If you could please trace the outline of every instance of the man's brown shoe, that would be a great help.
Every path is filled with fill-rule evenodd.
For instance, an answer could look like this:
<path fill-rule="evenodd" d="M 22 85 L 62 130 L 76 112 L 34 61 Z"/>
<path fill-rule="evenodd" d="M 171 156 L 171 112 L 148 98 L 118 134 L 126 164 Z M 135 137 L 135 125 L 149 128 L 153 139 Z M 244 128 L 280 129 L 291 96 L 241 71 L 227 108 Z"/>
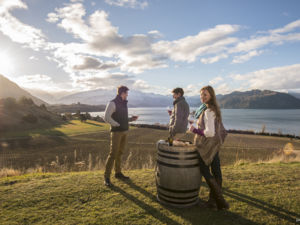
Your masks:
<path fill-rule="evenodd" d="M 113 186 L 112 185 L 111 181 L 110 183 L 110 178 L 104 178 L 104 184 L 109 187 Z"/>
<path fill-rule="evenodd" d="M 124 174 L 120 172 L 121 173 L 116 173 L 115 176 L 115 178 L 120 179 L 125 179 L 123 180 L 131 179 L 129 177 L 124 175 Z"/>

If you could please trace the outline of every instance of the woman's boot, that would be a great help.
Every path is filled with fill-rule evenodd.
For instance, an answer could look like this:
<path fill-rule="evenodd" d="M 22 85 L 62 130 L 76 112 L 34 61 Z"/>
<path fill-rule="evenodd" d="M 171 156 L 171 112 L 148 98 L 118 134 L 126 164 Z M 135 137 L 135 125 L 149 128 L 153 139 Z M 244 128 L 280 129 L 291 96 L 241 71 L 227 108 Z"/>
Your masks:
<path fill-rule="evenodd" d="M 219 210 L 224 209 L 229 209 L 229 205 L 224 198 L 222 193 L 221 188 L 218 184 L 215 178 L 210 178 L 207 182 L 208 186 L 209 186 L 217 205 L 217 207 Z"/>
<path fill-rule="evenodd" d="M 212 208 L 217 208 L 216 201 L 213 194 L 211 190 L 210 189 L 209 198 L 207 202 L 205 202 L 205 206 L 206 208 L 210 208 L 214 209 Z"/>

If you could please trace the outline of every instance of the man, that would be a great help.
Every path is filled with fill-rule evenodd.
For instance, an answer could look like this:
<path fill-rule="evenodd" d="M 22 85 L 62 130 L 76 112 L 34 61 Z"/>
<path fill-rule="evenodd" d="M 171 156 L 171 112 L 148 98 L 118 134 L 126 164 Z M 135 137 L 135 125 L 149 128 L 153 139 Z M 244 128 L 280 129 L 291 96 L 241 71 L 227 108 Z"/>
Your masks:
<path fill-rule="evenodd" d="M 114 164 L 115 174 L 116 179 L 130 179 L 121 172 L 121 156 L 126 147 L 127 143 L 127 138 L 129 126 L 128 122 L 137 120 L 137 117 L 128 118 L 128 110 L 127 103 L 128 91 L 129 89 L 125 86 L 119 86 L 117 92 L 117 96 L 111 101 L 107 105 L 105 112 L 105 116 L 104 120 L 111 125 L 111 137 L 110 152 L 106 161 L 105 171 L 104 176 L 104 184 L 107 186 L 112 186 L 110 179 L 111 172 Z"/>
<path fill-rule="evenodd" d="M 186 133 L 188 122 L 189 112 L 190 114 L 189 106 L 184 97 L 183 98 L 184 92 L 182 88 L 176 88 L 172 90 L 174 102 L 173 103 L 174 107 L 173 111 L 168 114 L 172 117 L 170 117 L 169 130 L 170 135 L 173 139 L 175 136 L 177 140 L 183 137 Z"/>

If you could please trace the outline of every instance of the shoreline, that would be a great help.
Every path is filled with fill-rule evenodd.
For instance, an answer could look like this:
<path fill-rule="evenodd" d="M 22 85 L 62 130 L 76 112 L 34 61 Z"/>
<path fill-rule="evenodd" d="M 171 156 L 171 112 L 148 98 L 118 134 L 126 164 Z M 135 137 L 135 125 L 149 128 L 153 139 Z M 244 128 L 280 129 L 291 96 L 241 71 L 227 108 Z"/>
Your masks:
<path fill-rule="evenodd" d="M 242 134 L 255 135 L 266 136 L 279 137 L 292 138 L 299 139 L 300 141 L 300 136 L 298 136 L 290 134 L 282 134 L 267 132 L 258 132 L 247 130 L 243 130 L 229 129 L 225 131 L 229 132 L 227 133 L 238 134 Z M 148 128 L 162 130 L 168 130 L 168 125 L 158 124 L 130 124 L 130 126 L 141 128 Z"/>

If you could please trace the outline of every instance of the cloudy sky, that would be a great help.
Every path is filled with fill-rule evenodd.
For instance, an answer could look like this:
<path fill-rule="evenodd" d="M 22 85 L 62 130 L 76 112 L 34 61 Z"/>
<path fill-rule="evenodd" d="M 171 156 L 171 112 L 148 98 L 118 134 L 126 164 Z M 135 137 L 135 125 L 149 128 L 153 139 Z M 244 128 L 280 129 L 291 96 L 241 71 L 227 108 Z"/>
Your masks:
<path fill-rule="evenodd" d="M 178 86 L 183 87 L 188 95 L 198 94 L 201 86 L 211 84 L 220 95 L 237 90 L 264 89 L 300 92 L 300 0 L 277 0 L 269 1 L 253 0 L 249 1 L 231 0 L 108 0 L 0 0 L 0 73 L 22 86 L 31 89 L 39 89 L 52 93 L 85 91 L 101 88 L 110 89 L 124 83 L 133 89 L 169 95 L 171 89 Z"/>

